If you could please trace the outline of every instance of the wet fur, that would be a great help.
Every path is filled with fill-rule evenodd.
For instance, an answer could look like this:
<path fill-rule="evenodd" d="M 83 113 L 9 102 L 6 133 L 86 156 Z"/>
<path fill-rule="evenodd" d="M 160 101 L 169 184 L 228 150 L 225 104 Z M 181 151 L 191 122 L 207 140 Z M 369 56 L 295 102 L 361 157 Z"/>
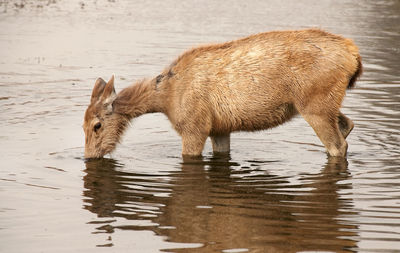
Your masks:
<path fill-rule="evenodd" d="M 237 131 L 257 131 L 277 126 L 289 120 L 299 112 L 313 128 L 327 149 L 328 153 L 333 156 L 345 156 L 347 149 L 345 138 L 350 132 L 354 125 L 351 121 L 339 111 L 346 89 L 352 87 L 362 70 L 361 59 L 357 48 L 351 40 L 316 29 L 307 30 L 262 33 L 227 43 L 203 46 L 192 49 L 184 53 L 159 75 L 153 79 L 143 80 L 121 91 L 112 102 L 112 112 L 108 115 L 100 111 L 104 109 L 104 102 L 114 88 L 114 82 L 108 82 L 104 87 L 103 93 L 98 90 L 102 87 L 93 90 L 91 102 L 85 116 L 85 135 L 90 135 L 94 121 L 100 120 L 98 115 L 104 114 L 102 120 L 107 122 L 101 130 L 104 136 L 114 136 L 107 139 L 118 142 L 122 133 L 131 119 L 146 113 L 161 112 L 167 116 L 175 130 L 182 136 L 183 155 L 195 156 L 201 154 L 207 137 L 212 137 L 214 152 L 229 152 L 229 133 Z M 95 151 L 96 145 L 86 143 L 87 157 L 97 157 L 109 152 Z M 101 146 L 101 141 L 97 142 L 97 146 Z M 111 130 L 117 126 L 118 131 Z"/>

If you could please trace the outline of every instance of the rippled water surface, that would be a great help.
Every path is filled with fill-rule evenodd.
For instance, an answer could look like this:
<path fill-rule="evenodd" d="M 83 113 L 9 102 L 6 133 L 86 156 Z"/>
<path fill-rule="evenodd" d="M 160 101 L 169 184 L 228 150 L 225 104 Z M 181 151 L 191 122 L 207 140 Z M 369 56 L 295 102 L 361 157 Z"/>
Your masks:
<path fill-rule="evenodd" d="M 400 1 L 378 1 L 313 1 L 178 1 L 174 0 L 158 1 L 99 0 L 95 1 L 39 0 L 2 0 L 0 7 L 0 252 L 305 252 L 310 251 L 333 252 L 400 252 Z M 364 65 L 364 74 L 355 89 L 348 91 L 342 110 L 357 124 L 348 138 L 349 152 L 347 160 L 328 159 L 320 142 L 310 127 L 299 117 L 283 126 L 264 132 L 233 134 L 231 157 L 212 157 L 210 142 L 206 146 L 203 160 L 182 161 L 180 138 L 172 129 L 165 116 L 159 114 L 147 115 L 134 120 L 122 143 L 111 158 L 86 163 L 82 160 L 84 137 L 81 125 L 95 79 L 100 76 L 107 79 L 113 73 L 117 75 L 116 86 L 118 91 L 140 78 L 155 76 L 176 57 L 186 49 L 199 44 L 226 41 L 262 31 L 318 27 L 352 38 L 360 47 Z"/>

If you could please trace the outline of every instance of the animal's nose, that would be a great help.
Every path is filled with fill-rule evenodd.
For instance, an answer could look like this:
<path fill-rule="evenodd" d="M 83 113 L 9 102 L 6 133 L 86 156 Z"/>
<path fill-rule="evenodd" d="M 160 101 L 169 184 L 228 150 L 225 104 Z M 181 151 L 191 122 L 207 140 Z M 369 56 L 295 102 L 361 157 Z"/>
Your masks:
<path fill-rule="evenodd" d="M 99 154 L 96 152 L 92 152 L 89 150 L 85 148 L 84 158 L 87 159 L 98 159 L 103 157 L 103 155 Z"/>
<path fill-rule="evenodd" d="M 84 157 L 86 159 L 90 159 L 95 158 L 95 155 L 91 153 L 85 148 Z"/>

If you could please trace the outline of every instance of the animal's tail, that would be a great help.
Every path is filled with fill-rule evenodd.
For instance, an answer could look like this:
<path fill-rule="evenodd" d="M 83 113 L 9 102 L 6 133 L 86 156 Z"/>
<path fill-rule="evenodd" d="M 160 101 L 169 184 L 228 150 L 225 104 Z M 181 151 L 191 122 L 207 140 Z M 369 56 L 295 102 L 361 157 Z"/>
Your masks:
<path fill-rule="evenodd" d="M 348 84 L 347 89 L 350 89 L 354 87 L 355 85 L 356 80 L 359 78 L 362 73 L 363 69 L 361 60 L 361 56 L 359 55 L 357 55 L 357 60 L 358 64 L 357 68 L 355 72 L 351 78 Z"/>
<path fill-rule="evenodd" d="M 357 67 L 354 73 L 350 79 L 348 84 L 347 89 L 350 89 L 354 87 L 356 81 L 362 73 L 363 67 L 362 68 L 361 56 L 360 56 L 358 47 L 356 46 L 352 40 L 348 39 L 346 39 L 346 41 L 347 47 L 352 56 L 356 59 L 357 63 Z"/>

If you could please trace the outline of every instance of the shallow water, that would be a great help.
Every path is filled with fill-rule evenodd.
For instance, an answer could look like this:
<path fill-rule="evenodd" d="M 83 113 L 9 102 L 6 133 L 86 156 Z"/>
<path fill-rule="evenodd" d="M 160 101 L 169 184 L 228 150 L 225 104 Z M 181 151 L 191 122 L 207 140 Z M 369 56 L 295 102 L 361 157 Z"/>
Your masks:
<path fill-rule="evenodd" d="M 400 252 L 400 1 L 283 1 L 276 0 L 255 2 L 231 1 L 159 1 L 69 1 L 63 0 L 27 1 L 0 1 L 0 252 L 300 252 L 312 251 L 335 252 Z M 319 27 L 352 38 L 360 47 L 364 65 L 364 74 L 354 90 L 349 90 L 342 109 L 357 125 L 348 138 L 349 152 L 347 160 L 327 159 L 322 146 L 310 127 L 299 117 L 283 126 L 264 132 L 233 134 L 231 158 L 212 157 L 210 142 L 206 145 L 203 161 L 182 162 L 180 139 L 162 114 L 145 115 L 135 120 L 117 151 L 110 158 L 85 163 L 82 158 L 84 137 L 81 125 L 94 81 L 99 75 L 106 79 L 113 73 L 117 74 L 116 89 L 120 90 L 139 78 L 155 76 L 177 56 L 186 49 L 199 44 L 225 41 L 269 30 L 306 28 Z"/>

